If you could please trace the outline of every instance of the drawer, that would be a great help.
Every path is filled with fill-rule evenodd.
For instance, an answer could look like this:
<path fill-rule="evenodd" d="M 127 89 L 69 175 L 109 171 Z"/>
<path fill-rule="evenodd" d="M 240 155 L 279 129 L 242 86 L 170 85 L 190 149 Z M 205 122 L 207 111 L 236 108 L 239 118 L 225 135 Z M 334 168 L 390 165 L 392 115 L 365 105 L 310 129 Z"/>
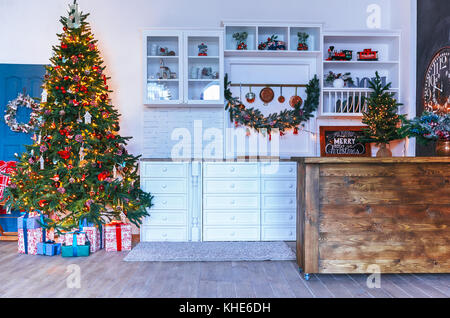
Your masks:
<path fill-rule="evenodd" d="M 159 226 L 163 225 L 164 226 L 187 226 L 187 212 L 171 212 L 167 213 L 159 212 L 151 212 L 149 217 L 146 217 L 144 221 L 144 225 L 154 226 L 158 225 Z"/>
<path fill-rule="evenodd" d="M 262 178 L 261 181 L 261 193 L 273 193 L 296 194 L 296 179 L 288 179 L 266 178 Z"/>
<path fill-rule="evenodd" d="M 220 212 L 222 211 L 204 211 L 204 217 L 203 219 L 204 225 L 211 225 L 224 226 L 231 225 L 229 226 L 238 225 L 246 225 L 259 226 L 260 222 L 260 215 L 259 210 L 251 211 L 245 210 L 247 211 Z"/>
<path fill-rule="evenodd" d="M 296 224 L 296 212 L 294 211 L 290 212 L 280 211 L 279 212 L 271 210 L 265 211 L 263 209 L 262 214 L 262 224 L 265 225 L 279 225 L 281 224 L 295 226 Z"/>
<path fill-rule="evenodd" d="M 149 192 L 153 194 L 158 193 L 163 193 L 180 194 L 187 193 L 187 184 L 186 179 L 143 179 L 141 182 L 143 191 Z"/>
<path fill-rule="evenodd" d="M 236 210 L 249 209 L 259 209 L 259 195 L 255 194 L 256 195 L 222 195 L 204 194 L 203 203 L 203 208 L 206 209 Z"/>
<path fill-rule="evenodd" d="M 204 163 L 204 177 L 218 177 L 233 178 L 258 177 L 259 175 L 258 170 L 258 163 Z"/>
<path fill-rule="evenodd" d="M 141 176 L 144 178 L 185 178 L 187 175 L 187 163 L 157 162 L 141 162 Z"/>
<path fill-rule="evenodd" d="M 266 241 L 295 241 L 296 239 L 296 228 L 294 227 L 264 227 L 263 225 L 262 229 L 262 233 L 261 234 L 262 236 L 261 240 Z"/>
<path fill-rule="evenodd" d="M 260 227 L 240 227 L 224 228 L 210 227 L 204 226 L 203 237 L 204 241 L 260 241 Z"/>
<path fill-rule="evenodd" d="M 152 201 L 154 205 L 153 206 L 150 211 L 162 209 L 165 210 L 179 209 L 183 209 L 184 210 L 188 208 L 187 197 L 186 195 L 171 195 L 157 194 L 159 195 L 155 195 L 153 200 Z"/>
<path fill-rule="evenodd" d="M 145 242 L 152 241 L 188 241 L 187 233 L 187 229 L 184 227 L 159 227 L 143 226 L 141 231 L 142 235 L 141 241 Z"/>
<path fill-rule="evenodd" d="M 226 179 L 204 179 L 204 183 L 203 185 L 204 189 L 204 193 L 259 193 L 259 188 L 258 179 L 249 179 L 245 180 L 241 179 L 232 180 Z"/>
<path fill-rule="evenodd" d="M 268 194 L 262 194 L 262 209 L 276 209 L 289 210 L 285 212 L 295 211 L 296 209 L 296 196 L 294 195 Z"/>
<path fill-rule="evenodd" d="M 271 178 L 271 177 L 276 178 L 281 178 L 279 177 L 288 178 L 296 178 L 297 171 L 296 173 L 297 166 L 295 162 L 288 162 L 290 163 L 282 162 L 268 162 L 264 163 L 261 163 L 261 176 Z"/>

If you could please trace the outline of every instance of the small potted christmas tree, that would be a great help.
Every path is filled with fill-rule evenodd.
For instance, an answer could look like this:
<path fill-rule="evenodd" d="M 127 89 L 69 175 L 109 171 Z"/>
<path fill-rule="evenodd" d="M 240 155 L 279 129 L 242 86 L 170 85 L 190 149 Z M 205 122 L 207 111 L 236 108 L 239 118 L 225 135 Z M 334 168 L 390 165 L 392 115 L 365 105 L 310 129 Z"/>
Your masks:
<path fill-rule="evenodd" d="M 307 43 L 307 39 L 309 38 L 309 34 L 308 34 L 304 32 L 299 32 L 297 33 L 298 39 L 298 43 L 297 50 L 300 51 L 306 51 L 309 49 Z"/>
<path fill-rule="evenodd" d="M 369 98 L 367 98 L 367 110 L 363 114 L 362 123 L 367 125 L 368 127 L 363 129 L 364 136 L 358 139 L 362 142 L 371 143 L 376 143 L 380 148 L 377 153 L 377 157 L 392 157 L 392 152 L 385 146 L 391 141 L 404 138 L 407 135 L 402 127 L 402 123 L 406 122 L 405 115 L 399 115 L 397 112 L 400 105 L 394 97 L 394 93 L 389 92 L 391 83 L 383 85 L 378 72 L 376 72 L 376 77 L 371 81 L 369 81 L 369 86 L 372 90 Z"/>

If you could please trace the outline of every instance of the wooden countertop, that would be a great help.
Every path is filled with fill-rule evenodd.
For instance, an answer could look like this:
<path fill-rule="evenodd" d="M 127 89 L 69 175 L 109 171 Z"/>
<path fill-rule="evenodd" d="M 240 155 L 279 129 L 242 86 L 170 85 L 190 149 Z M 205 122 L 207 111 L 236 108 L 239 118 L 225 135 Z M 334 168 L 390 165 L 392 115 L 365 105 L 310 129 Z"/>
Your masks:
<path fill-rule="evenodd" d="M 387 158 L 369 157 L 304 157 L 292 157 L 291 160 L 296 161 L 303 162 L 309 164 L 366 164 L 373 163 L 382 164 L 405 163 L 450 163 L 450 157 L 391 157 Z"/>

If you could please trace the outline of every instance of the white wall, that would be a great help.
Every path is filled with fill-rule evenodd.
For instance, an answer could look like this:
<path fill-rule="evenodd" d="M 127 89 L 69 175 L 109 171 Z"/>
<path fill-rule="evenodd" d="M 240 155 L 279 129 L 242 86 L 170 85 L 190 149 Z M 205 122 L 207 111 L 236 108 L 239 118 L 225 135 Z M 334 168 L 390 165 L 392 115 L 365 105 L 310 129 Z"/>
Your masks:
<path fill-rule="evenodd" d="M 350 30 L 366 29 L 367 5 L 375 3 L 381 6 L 381 28 L 387 29 L 391 28 L 400 29 L 410 38 L 411 13 L 410 0 L 277 0 L 227 0 L 78 0 L 83 11 L 92 13 L 89 19 L 103 57 L 107 66 L 107 74 L 112 77 L 109 84 L 114 91 L 112 95 L 113 102 L 122 114 L 121 123 L 121 134 L 134 137 L 129 146 L 129 150 L 136 154 L 142 154 L 150 142 L 143 143 L 143 129 L 144 107 L 142 103 L 143 77 L 141 30 L 150 27 L 219 27 L 222 20 L 284 20 L 306 22 L 325 22 L 325 29 Z M 66 14 L 67 6 L 72 0 L 0 0 L 0 63 L 47 64 L 51 53 L 51 46 L 57 44 L 56 33 L 61 32 L 60 16 Z M 402 81 L 406 90 L 414 89 L 415 85 L 408 83 L 410 62 L 403 64 Z M 186 117 L 181 116 L 180 120 L 199 117 L 207 120 L 209 115 L 202 110 L 197 114 L 188 111 Z M 163 156 L 168 150 L 156 147 L 145 152 L 146 156 Z M 410 46 L 411 42 L 407 40 L 403 49 L 405 57 L 412 51 Z M 155 127 L 156 131 L 163 127 Z M 161 137 L 167 138 L 167 134 Z"/>

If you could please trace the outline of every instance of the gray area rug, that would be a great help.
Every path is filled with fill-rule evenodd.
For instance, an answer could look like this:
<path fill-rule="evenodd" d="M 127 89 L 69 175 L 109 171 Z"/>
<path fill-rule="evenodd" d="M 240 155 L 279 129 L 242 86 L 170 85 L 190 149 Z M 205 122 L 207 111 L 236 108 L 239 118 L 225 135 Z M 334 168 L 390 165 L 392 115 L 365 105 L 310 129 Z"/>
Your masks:
<path fill-rule="evenodd" d="M 152 261 L 156 262 L 183 261 L 240 261 L 295 260 L 296 256 L 292 249 L 284 242 L 141 242 L 123 259 L 126 261 Z"/>

